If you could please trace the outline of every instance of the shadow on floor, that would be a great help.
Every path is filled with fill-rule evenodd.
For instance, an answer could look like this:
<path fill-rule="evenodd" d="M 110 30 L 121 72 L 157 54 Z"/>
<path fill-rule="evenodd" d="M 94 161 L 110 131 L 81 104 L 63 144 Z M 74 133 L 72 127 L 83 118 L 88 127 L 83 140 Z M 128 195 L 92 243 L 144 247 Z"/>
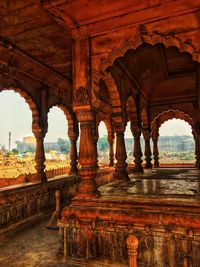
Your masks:
<path fill-rule="evenodd" d="M 62 267 L 66 266 L 73 267 L 77 267 L 70 265 L 66 265 L 66 263 L 62 262 L 56 260 L 56 254 L 58 246 L 58 230 L 50 230 L 45 227 L 49 219 L 49 218 L 38 223 L 26 226 L 24 226 L 17 231 L 11 232 L 5 236 L 0 237 L 0 266 L 3 267 Z"/>

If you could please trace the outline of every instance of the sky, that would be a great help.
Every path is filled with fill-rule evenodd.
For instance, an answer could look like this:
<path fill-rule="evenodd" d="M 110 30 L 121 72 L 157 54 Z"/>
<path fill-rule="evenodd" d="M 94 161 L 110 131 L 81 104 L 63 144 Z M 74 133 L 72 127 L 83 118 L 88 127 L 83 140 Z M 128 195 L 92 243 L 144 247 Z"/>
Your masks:
<path fill-rule="evenodd" d="M 11 131 L 11 148 L 16 148 L 15 141 L 22 141 L 23 136 L 32 136 L 32 114 L 30 109 L 28 105 L 25 101 L 19 94 L 12 91 L 4 91 L 0 93 L 0 116 L 1 120 L 0 141 L 0 146 L 5 144 L 8 149 L 8 136 Z M 48 123 L 49 127 L 48 132 L 45 138 L 45 142 L 57 141 L 59 137 L 66 139 L 67 135 L 68 127 L 66 118 L 62 110 L 57 107 L 53 107 L 50 111 L 48 115 Z M 166 135 L 191 135 L 191 128 L 185 121 L 173 119 L 162 124 L 159 133 L 161 136 Z M 100 123 L 99 128 L 99 136 L 101 137 L 108 134 L 104 123 Z M 125 137 L 132 137 L 132 134 L 130 130 L 130 124 L 129 122 L 126 128 Z"/>

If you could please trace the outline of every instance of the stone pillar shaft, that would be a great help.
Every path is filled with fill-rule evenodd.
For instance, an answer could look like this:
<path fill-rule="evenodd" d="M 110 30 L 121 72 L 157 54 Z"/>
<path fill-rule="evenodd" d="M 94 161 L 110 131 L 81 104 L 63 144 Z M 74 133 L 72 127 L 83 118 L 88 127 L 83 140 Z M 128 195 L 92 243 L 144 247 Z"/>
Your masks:
<path fill-rule="evenodd" d="M 96 165 L 97 169 L 99 169 L 98 160 L 98 147 L 97 146 L 99 137 L 95 136 L 97 137 L 94 137 L 94 142 L 96 157 Z"/>
<path fill-rule="evenodd" d="M 158 138 L 154 138 L 153 141 L 153 149 L 154 163 L 154 167 L 157 168 L 159 167 L 159 158 L 158 143 Z"/>
<path fill-rule="evenodd" d="M 36 133 L 35 132 L 36 144 L 36 148 L 35 159 L 36 163 L 37 179 L 38 180 L 44 183 L 45 181 L 46 183 L 47 179 L 45 172 L 45 160 L 44 143 L 44 135 L 40 131 Z"/>
<path fill-rule="evenodd" d="M 97 171 L 97 157 L 94 139 L 94 125 L 93 118 L 94 120 L 93 113 L 90 111 L 82 112 L 82 113 L 78 114 L 78 118 L 80 122 L 80 130 L 81 128 L 80 137 L 79 162 L 81 166 L 79 173 L 81 177 L 81 181 L 79 185 L 78 191 L 75 197 L 78 198 L 91 198 L 99 196 L 100 194 L 97 188 L 95 180 L 96 175 Z"/>
<path fill-rule="evenodd" d="M 132 132 L 134 139 L 134 150 L 133 154 L 135 159 L 134 162 L 135 164 L 134 171 L 137 172 L 143 171 L 142 162 L 142 153 L 140 141 L 141 132 L 140 129 L 132 127 L 134 128 L 130 129 L 132 130 Z"/>
<path fill-rule="evenodd" d="M 70 137 L 71 146 L 70 151 L 70 165 L 71 165 L 69 174 L 71 175 L 75 175 L 78 174 L 78 169 L 77 167 L 78 163 L 77 158 L 78 160 L 77 149 L 77 139 L 76 137 L 72 138 L 74 137 Z"/>
<path fill-rule="evenodd" d="M 192 132 L 194 137 L 195 143 L 195 152 L 196 164 L 195 162 L 196 168 L 200 169 L 200 128 L 198 122 L 193 129 Z"/>
<path fill-rule="evenodd" d="M 125 144 L 124 139 L 124 132 L 122 131 L 117 131 L 116 136 L 116 153 L 115 155 L 117 162 L 115 165 L 115 179 L 124 180 L 128 180 L 128 174 L 126 169 L 127 167 L 126 159 L 127 159 Z"/>
<path fill-rule="evenodd" d="M 145 168 L 149 169 L 152 168 L 151 157 L 152 153 L 151 152 L 150 139 L 146 139 L 145 142 L 145 149 L 144 153 L 145 155 L 145 159 L 146 163 L 145 164 Z"/>
<path fill-rule="evenodd" d="M 114 143 L 114 139 L 108 139 L 109 147 L 109 166 L 112 167 L 114 166 L 114 146 L 113 148 Z"/>

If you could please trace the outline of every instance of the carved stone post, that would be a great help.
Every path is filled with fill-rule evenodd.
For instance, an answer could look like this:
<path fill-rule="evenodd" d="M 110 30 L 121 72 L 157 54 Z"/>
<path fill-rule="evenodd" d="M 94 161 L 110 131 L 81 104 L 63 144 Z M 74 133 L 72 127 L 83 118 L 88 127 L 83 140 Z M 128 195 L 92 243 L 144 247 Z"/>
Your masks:
<path fill-rule="evenodd" d="M 78 160 L 77 149 L 77 137 L 73 136 L 75 137 L 69 137 L 70 139 L 71 144 L 70 153 L 70 165 L 71 165 L 69 173 L 70 175 L 74 175 L 78 174 L 78 169 L 77 167 L 78 163 L 77 158 Z"/>
<path fill-rule="evenodd" d="M 38 132 L 34 132 L 34 133 L 36 140 L 36 151 L 35 156 L 36 166 L 37 176 L 37 180 L 41 181 L 43 183 L 47 181 L 47 178 L 45 172 L 45 160 L 44 143 L 44 138 L 45 134 L 41 131 L 36 131 Z"/>
<path fill-rule="evenodd" d="M 77 112 L 78 121 L 80 122 L 80 130 L 81 128 L 80 137 L 79 162 L 82 168 L 79 171 L 81 177 L 81 181 L 79 185 L 78 191 L 75 197 L 78 198 L 91 198 L 96 197 L 100 195 L 100 193 L 97 188 L 95 180 L 96 175 L 97 171 L 97 158 L 95 146 L 94 141 L 94 116 L 92 111 L 90 110 L 85 110 L 87 111 L 83 111 Z"/>
<path fill-rule="evenodd" d="M 97 169 L 99 169 L 98 160 L 98 149 L 97 145 L 99 137 L 100 136 L 94 136 L 94 143 L 95 147 L 96 159 L 97 159 L 96 162 L 97 162 L 96 165 Z"/>
<path fill-rule="evenodd" d="M 146 169 L 150 169 L 152 168 L 151 157 L 152 153 L 151 152 L 150 140 L 150 136 L 149 132 L 144 132 L 143 134 L 145 142 L 145 152 L 144 150 L 145 158 L 145 162 L 146 160 L 145 167 Z"/>
<path fill-rule="evenodd" d="M 114 138 L 112 137 L 108 137 L 109 149 L 109 165 L 110 167 L 114 166 L 114 146 L 113 148 L 114 142 Z"/>
<path fill-rule="evenodd" d="M 137 262 L 138 246 L 138 240 L 136 236 L 132 235 L 131 235 L 127 238 L 126 242 L 128 250 L 129 263 L 129 267 L 137 267 Z"/>
<path fill-rule="evenodd" d="M 126 171 L 127 165 L 126 161 L 127 157 L 125 144 L 124 137 L 124 129 L 120 128 L 116 128 L 116 153 L 115 155 L 117 162 L 115 165 L 115 176 L 114 174 L 115 179 L 120 180 L 129 180 L 127 170 Z"/>
<path fill-rule="evenodd" d="M 141 130 L 136 126 L 131 125 L 131 129 L 134 139 L 134 150 L 133 154 L 135 159 L 134 161 L 135 163 L 134 172 L 141 172 L 143 171 L 142 162 L 142 153 L 141 146 L 140 142 Z"/>
<path fill-rule="evenodd" d="M 153 145 L 153 149 L 154 163 L 154 167 L 157 168 L 159 167 L 159 158 L 158 143 L 158 135 L 154 136 L 152 136 Z"/>
<path fill-rule="evenodd" d="M 195 162 L 196 168 L 200 169 L 200 125 L 197 123 L 196 123 L 193 130 L 192 130 L 195 142 L 195 152 L 196 164 Z"/>

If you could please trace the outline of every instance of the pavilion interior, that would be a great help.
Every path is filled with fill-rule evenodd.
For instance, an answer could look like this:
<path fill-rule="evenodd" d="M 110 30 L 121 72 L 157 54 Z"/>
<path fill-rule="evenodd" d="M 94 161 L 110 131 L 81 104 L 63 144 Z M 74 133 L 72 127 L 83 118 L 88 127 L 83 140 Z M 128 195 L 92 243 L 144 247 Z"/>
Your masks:
<path fill-rule="evenodd" d="M 159 267 L 200 267 L 200 259 L 200 121 L 200 4 L 198 0 L 154 0 L 148 1 L 92 0 L 0 0 L 0 92 L 10 90 L 17 92 L 26 101 L 32 113 L 32 131 L 36 139 L 36 173 L 27 177 L 15 184 L 9 184 L 0 188 L 0 266 L 100 266 Z M 190 125 L 195 144 L 195 161 L 192 165 L 160 167 L 158 146 L 159 130 L 163 123 L 174 118 L 182 120 Z M 49 178 L 45 169 L 44 138 L 48 131 L 48 114 L 51 108 L 56 106 L 60 107 L 66 116 L 68 127 L 68 135 L 71 144 L 69 173 L 53 173 L 53 177 Z M 98 150 L 99 126 L 102 121 L 106 125 L 109 147 L 109 161 L 106 167 L 101 168 L 98 164 Z M 133 150 L 134 161 L 128 166 L 124 136 L 127 127 L 130 127 L 134 143 Z M 144 138 L 144 158 L 141 147 L 141 138 Z M 77 152 L 77 140 L 80 136 L 79 152 Z"/>

